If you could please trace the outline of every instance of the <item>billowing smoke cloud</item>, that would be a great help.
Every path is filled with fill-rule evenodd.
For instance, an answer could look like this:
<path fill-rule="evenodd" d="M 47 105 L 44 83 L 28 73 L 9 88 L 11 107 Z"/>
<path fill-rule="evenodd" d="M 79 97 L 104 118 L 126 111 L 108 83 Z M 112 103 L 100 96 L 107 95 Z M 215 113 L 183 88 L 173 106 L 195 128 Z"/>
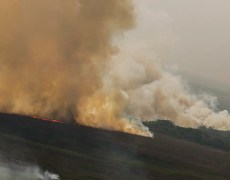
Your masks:
<path fill-rule="evenodd" d="M 190 95 L 181 83 L 180 79 L 165 71 L 151 59 L 146 58 L 142 55 L 134 53 L 127 53 L 125 48 L 116 48 L 113 44 L 114 38 L 125 30 L 132 28 L 134 24 L 134 13 L 132 4 L 130 0 L 70 0 L 66 1 L 58 0 L 53 1 L 47 0 L 29 0 L 15 1 L 1 0 L 0 6 L 0 111 L 12 113 L 19 113 L 51 118 L 66 119 L 74 118 L 79 123 L 90 126 L 122 131 L 147 136 L 153 136 L 142 123 L 143 120 L 169 119 L 182 126 L 197 127 L 201 125 L 213 126 L 219 129 L 230 129 L 229 115 L 226 111 L 215 113 L 209 102 L 202 100 L 194 95 Z"/>
<path fill-rule="evenodd" d="M 167 12 L 150 10 L 152 9 L 147 6 L 153 4 L 151 0 L 148 0 L 144 3 L 137 0 L 134 0 L 137 13 L 137 28 L 129 32 L 119 39 L 120 38 L 115 39 L 115 43 L 119 44 L 120 50 L 119 54 L 115 55 L 109 64 L 107 70 L 107 75 L 104 79 L 106 87 L 115 88 L 119 87 L 127 97 L 126 113 L 138 121 L 154 121 L 160 119 L 169 120 L 180 126 L 196 128 L 203 125 L 208 127 L 212 127 L 221 130 L 230 130 L 230 116 L 227 110 L 220 111 L 216 108 L 217 98 L 206 93 L 202 94 L 195 94 L 189 89 L 189 85 L 179 76 L 174 72 L 172 73 L 160 64 L 160 58 L 170 58 L 169 55 L 178 38 L 173 32 L 172 23 L 173 25 L 173 19 Z"/>
<path fill-rule="evenodd" d="M 30 0 L 14 1 L 2 0 L 0 3 L 0 38 L 1 42 L 0 49 L 0 110 L 4 112 L 15 113 L 19 113 L 44 117 L 64 119 L 69 119 L 73 117 L 79 123 L 91 126 L 123 131 L 136 134 L 149 135 L 148 130 L 139 128 L 139 123 L 130 123 L 127 119 L 122 118 L 125 105 L 125 96 L 120 92 L 106 92 L 101 90 L 103 85 L 101 80 L 104 73 L 105 64 L 116 51 L 111 42 L 113 36 L 120 33 L 124 30 L 131 28 L 134 24 L 133 11 L 132 3 L 128 0 L 70 0 L 66 1 L 58 0 L 53 1 L 47 0 Z"/>
<path fill-rule="evenodd" d="M 215 112 L 217 99 L 207 94 L 196 95 L 191 93 L 185 84 L 186 84 L 180 77 L 164 70 L 154 59 L 144 59 L 143 57 L 139 57 L 134 53 L 127 55 L 121 54 L 114 58 L 109 67 L 109 75 L 105 78 L 108 83 L 106 83 L 109 87 L 116 88 L 118 87 L 123 90 L 127 97 L 127 103 L 128 103 L 126 111 L 129 115 L 140 121 L 152 121 L 160 119 L 169 120 L 173 121 L 176 124 L 183 127 L 191 127 L 196 128 L 202 126 L 213 127 L 220 130 L 230 130 L 230 116 L 227 110 Z"/>

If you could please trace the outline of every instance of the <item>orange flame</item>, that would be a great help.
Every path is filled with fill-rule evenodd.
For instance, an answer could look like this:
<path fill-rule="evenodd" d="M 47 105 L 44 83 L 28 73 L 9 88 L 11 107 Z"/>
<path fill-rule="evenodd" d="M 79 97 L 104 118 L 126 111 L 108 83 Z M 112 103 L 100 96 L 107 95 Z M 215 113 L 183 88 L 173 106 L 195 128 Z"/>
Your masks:
<path fill-rule="evenodd" d="M 64 123 L 62 121 L 53 119 L 43 118 L 33 115 L 34 116 L 29 116 L 35 119 L 46 121 L 56 123 Z"/>
<path fill-rule="evenodd" d="M 133 119 L 133 120 L 123 117 L 123 113 L 126 107 L 126 100 L 125 95 L 121 92 L 117 92 L 117 91 L 113 93 L 108 93 L 99 92 L 95 93 L 92 97 L 84 98 L 81 103 L 78 107 L 78 113 L 79 111 L 77 122 L 84 125 L 93 127 L 109 129 L 117 131 L 122 131 L 127 133 L 140 135 L 148 137 L 152 137 L 154 135 L 151 133 L 139 123 Z"/>

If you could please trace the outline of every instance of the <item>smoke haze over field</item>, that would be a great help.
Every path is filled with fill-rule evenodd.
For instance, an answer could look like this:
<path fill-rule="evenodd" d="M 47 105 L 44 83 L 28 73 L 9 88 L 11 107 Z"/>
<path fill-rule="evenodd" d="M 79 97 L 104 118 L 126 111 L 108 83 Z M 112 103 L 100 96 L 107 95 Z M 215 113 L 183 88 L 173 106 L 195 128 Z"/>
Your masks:
<path fill-rule="evenodd" d="M 121 36 L 124 30 L 129 30 L 133 28 L 135 23 L 135 11 L 131 0 L 70 0 L 66 1 L 32 0 L 15 1 L 1 0 L 0 6 L 0 110 L 4 112 L 25 114 L 51 118 L 66 119 L 73 117 L 79 123 L 89 126 L 117 130 L 139 135 L 152 136 L 148 129 L 142 125 L 142 120 L 155 120 L 159 118 L 171 120 L 180 126 L 196 127 L 203 125 L 212 126 L 219 129 L 230 129 L 230 119 L 228 111 L 214 112 L 215 99 L 207 95 L 191 95 L 180 78 L 164 70 L 158 62 L 158 54 L 153 52 L 151 46 L 147 48 L 143 44 L 156 44 L 154 50 L 163 52 L 161 44 L 170 44 L 171 31 L 164 30 L 162 25 L 162 34 L 149 34 L 149 37 L 156 35 L 152 42 L 141 41 L 135 31 L 131 31 L 127 34 Z M 168 15 L 159 13 L 160 17 L 170 21 Z M 152 23 L 157 22 L 153 17 Z"/>

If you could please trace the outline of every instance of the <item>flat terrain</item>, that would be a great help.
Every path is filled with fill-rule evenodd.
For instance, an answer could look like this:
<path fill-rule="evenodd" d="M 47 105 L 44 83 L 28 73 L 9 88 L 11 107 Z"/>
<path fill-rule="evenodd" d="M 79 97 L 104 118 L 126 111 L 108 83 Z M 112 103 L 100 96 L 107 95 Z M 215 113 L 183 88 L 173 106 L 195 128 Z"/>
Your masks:
<path fill-rule="evenodd" d="M 189 142 L 173 138 L 160 134 L 156 134 L 154 139 L 131 135 L 118 132 L 113 132 L 76 125 L 71 125 L 49 122 L 22 116 L 4 114 L 0 114 L 0 150 L 3 157 L 8 161 L 35 163 L 41 167 L 55 173 L 59 174 L 63 180 L 88 179 L 135 179 L 139 180 L 150 179 L 224 179 L 230 179 L 230 153 Z"/>

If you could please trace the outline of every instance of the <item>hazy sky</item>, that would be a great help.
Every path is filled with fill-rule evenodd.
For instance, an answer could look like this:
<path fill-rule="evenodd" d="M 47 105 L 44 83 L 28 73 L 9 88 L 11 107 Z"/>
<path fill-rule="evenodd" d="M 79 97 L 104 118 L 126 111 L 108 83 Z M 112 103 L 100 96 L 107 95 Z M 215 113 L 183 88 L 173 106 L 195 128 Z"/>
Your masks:
<path fill-rule="evenodd" d="M 138 28 L 129 34 L 132 41 L 133 47 L 136 44 L 143 47 L 143 50 L 148 51 L 157 56 L 161 59 L 162 63 L 173 67 L 177 67 L 181 71 L 228 84 L 230 84 L 230 69 L 229 71 L 230 63 L 230 0 L 134 0 L 138 17 Z"/>

